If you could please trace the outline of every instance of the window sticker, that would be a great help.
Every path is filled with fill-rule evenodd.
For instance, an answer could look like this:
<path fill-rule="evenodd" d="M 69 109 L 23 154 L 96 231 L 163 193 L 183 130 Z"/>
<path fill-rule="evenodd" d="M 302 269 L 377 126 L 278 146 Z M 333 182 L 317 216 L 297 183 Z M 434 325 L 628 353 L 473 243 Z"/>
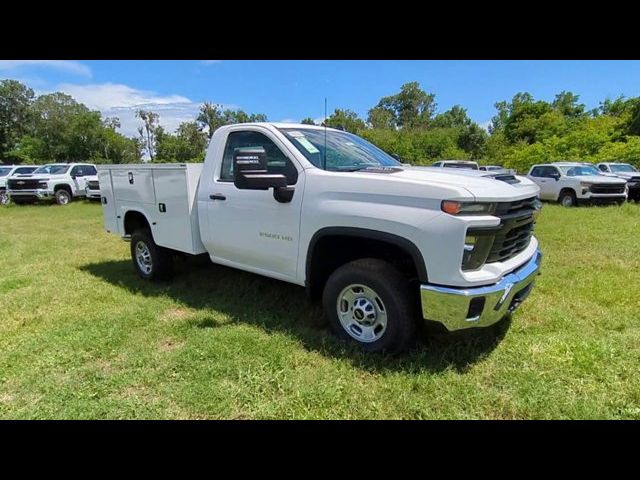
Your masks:
<path fill-rule="evenodd" d="M 288 132 L 290 136 L 297 139 L 300 138 L 304 138 L 304 134 L 302 132 L 296 131 L 290 131 Z"/>
<path fill-rule="evenodd" d="M 319 153 L 319 150 L 307 139 L 303 136 L 300 138 L 296 138 L 296 139 L 309 153 L 314 154 Z"/>

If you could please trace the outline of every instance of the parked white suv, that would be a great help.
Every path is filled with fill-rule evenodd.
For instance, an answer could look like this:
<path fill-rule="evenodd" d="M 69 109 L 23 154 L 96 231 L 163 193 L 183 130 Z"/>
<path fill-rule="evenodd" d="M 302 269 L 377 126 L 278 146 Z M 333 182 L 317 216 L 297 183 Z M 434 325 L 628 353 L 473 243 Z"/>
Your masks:
<path fill-rule="evenodd" d="M 627 199 L 627 190 L 626 181 L 616 178 L 605 176 L 592 165 L 576 162 L 553 162 L 555 163 L 533 165 L 526 176 L 540 187 L 540 199 L 556 201 L 567 207 L 574 206 L 581 202 L 599 202 L 614 201 L 621 204 Z"/>
<path fill-rule="evenodd" d="M 46 199 L 54 199 L 60 205 L 67 205 L 73 198 L 86 196 L 86 179 L 90 176 L 98 175 L 95 165 L 80 163 L 58 163 L 43 165 L 29 175 L 13 176 L 7 180 L 7 192 L 11 200 L 16 203 L 26 203 Z"/>
<path fill-rule="evenodd" d="M 640 202 L 640 171 L 630 164 L 624 163 L 603 162 L 596 165 L 598 169 L 606 175 L 618 177 L 627 181 L 628 193 L 628 198 L 636 202 Z"/>
<path fill-rule="evenodd" d="M 9 202 L 9 198 L 6 191 L 7 179 L 14 175 L 21 175 L 30 174 L 38 168 L 37 166 L 23 165 L 0 165 L 0 205 L 5 205 Z"/>
<path fill-rule="evenodd" d="M 526 177 L 514 184 L 487 178 L 487 172 L 459 171 L 441 168 L 407 167 L 365 140 L 347 132 L 308 125 L 276 123 L 249 123 L 219 127 L 213 134 L 203 164 L 175 164 L 99 165 L 105 230 L 130 239 L 132 264 L 140 277 L 151 280 L 168 276 L 174 254 L 208 254 L 213 262 L 303 286 L 312 298 L 321 298 L 330 324 L 339 335 L 369 351 L 397 352 L 407 347 L 415 337 L 420 318 L 439 322 L 450 330 L 489 326 L 499 320 L 526 300 L 540 267 L 541 256 L 533 230 L 539 208 L 538 187 Z M 258 296 L 250 300 L 260 304 Z"/>
<path fill-rule="evenodd" d="M 477 162 L 464 160 L 442 160 L 434 163 L 432 166 L 435 167 L 454 168 L 465 169 L 479 170 L 479 166 Z"/>

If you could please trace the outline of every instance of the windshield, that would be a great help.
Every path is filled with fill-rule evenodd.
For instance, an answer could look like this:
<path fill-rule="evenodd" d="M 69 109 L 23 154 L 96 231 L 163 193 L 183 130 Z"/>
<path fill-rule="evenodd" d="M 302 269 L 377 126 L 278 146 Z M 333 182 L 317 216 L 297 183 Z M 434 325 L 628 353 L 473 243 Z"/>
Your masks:
<path fill-rule="evenodd" d="M 12 168 L 11 167 L 7 168 L 1 168 L 0 166 L 0 177 L 3 177 L 8 175 Z"/>
<path fill-rule="evenodd" d="M 64 174 L 69 169 L 69 165 L 45 165 L 32 172 L 35 174 Z"/>
<path fill-rule="evenodd" d="M 402 165 L 392 157 L 372 144 L 357 136 L 346 132 L 329 130 L 325 131 L 321 129 L 288 128 L 280 130 L 314 166 L 331 171 L 354 171 L 372 167 L 394 167 Z M 325 158 L 326 151 L 326 168 L 324 164 Z"/>
<path fill-rule="evenodd" d="M 612 171 L 613 172 L 617 173 L 622 172 L 637 172 L 638 170 L 634 167 L 632 165 L 626 164 L 611 164 L 610 167 Z"/>
<path fill-rule="evenodd" d="M 574 177 L 577 176 L 583 176 L 602 175 L 595 167 L 591 166 L 585 166 L 581 165 L 579 166 L 560 166 L 560 168 L 565 175 Z"/>
<path fill-rule="evenodd" d="M 443 167 L 448 168 L 452 168 L 471 169 L 478 170 L 478 166 L 474 164 L 468 163 L 470 164 L 462 163 L 447 163 L 443 164 Z"/>

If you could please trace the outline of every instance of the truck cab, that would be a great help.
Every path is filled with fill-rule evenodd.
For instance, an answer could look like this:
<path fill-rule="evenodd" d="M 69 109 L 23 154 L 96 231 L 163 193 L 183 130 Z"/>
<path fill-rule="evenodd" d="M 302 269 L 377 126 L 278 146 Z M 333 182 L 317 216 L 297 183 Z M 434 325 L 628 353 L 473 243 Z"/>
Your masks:
<path fill-rule="evenodd" d="M 487 177 L 485 171 L 460 175 L 443 169 L 407 167 L 366 140 L 344 131 L 308 125 L 277 123 L 251 123 L 219 127 L 211 138 L 204 164 L 116 165 L 98 167 L 106 230 L 130 239 L 133 269 L 144 279 L 168 278 L 173 254 L 208 254 L 210 261 L 305 287 L 311 298 L 321 300 L 331 328 L 340 336 L 369 351 L 400 352 L 414 340 L 420 318 L 436 322 L 451 330 L 492 325 L 517 307 L 530 292 L 542 259 L 533 229 L 540 208 L 537 185 L 525 178 L 513 184 Z"/>

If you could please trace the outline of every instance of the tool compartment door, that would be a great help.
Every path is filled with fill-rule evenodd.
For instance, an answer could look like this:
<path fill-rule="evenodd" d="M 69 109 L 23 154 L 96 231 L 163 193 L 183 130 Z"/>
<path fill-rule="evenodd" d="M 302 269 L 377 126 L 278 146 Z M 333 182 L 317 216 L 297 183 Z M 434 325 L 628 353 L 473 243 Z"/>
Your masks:
<path fill-rule="evenodd" d="M 156 224 L 152 226 L 155 241 L 158 245 L 188 253 L 194 253 L 193 248 L 193 229 L 190 214 L 186 168 L 165 168 L 153 170 L 153 179 L 155 187 L 156 207 L 155 216 Z"/>

